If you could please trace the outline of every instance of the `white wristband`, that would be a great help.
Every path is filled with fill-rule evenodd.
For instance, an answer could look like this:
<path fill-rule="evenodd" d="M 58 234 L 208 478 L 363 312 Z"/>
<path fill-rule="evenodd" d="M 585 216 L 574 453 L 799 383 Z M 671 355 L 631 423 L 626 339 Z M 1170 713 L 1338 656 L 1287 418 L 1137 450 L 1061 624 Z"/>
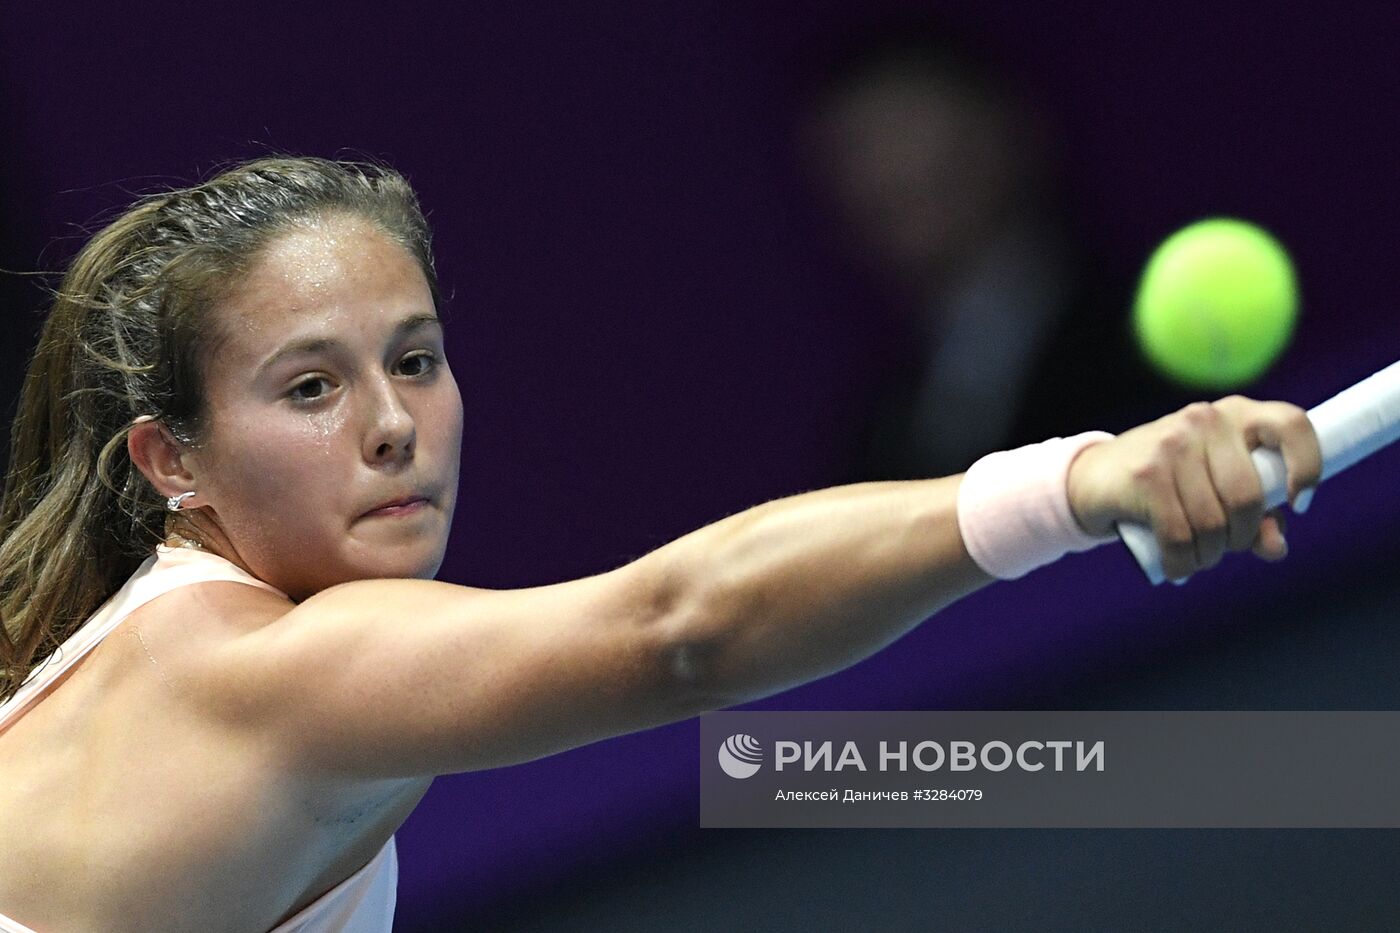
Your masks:
<path fill-rule="evenodd" d="M 979 459 L 965 473 L 958 492 L 957 511 L 959 527 L 966 549 L 975 562 L 990 575 L 1002 579 L 1015 579 L 1070 552 L 1086 551 L 1116 536 L 1093 537 L 1080 528 L 1071 511 L 1067 491 L 1067 476 L 1074 457 L 1088 446 L 1115 437 L 1107 432 L 1091 431 L 1065 438 L 1057 438 L 1007 451 L 994 452 Z"/>

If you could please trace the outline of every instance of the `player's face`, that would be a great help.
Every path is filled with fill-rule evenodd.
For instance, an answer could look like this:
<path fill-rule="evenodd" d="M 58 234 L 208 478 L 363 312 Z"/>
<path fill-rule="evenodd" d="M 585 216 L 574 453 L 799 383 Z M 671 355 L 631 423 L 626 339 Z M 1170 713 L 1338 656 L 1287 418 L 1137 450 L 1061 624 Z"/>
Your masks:
<path fill-rule="evenodd" d="M 437 316 L 427 281 L 412 255 L 369 223 L 356 218 L 336 217 L 309 223 L 275 239 L 232 293 L 213 309 L 225 340 L 205 371 L 210 420 L 207 444 L 196 453 L 202 499 L 246 568 L 298 600 L 338 582 L 371 577 L 433 577 L 441 565 L 456 500 L 463 418 L 462 399 L 444 353 L 442 329 Z M 427 501 L 404 513 L 366 515 L 375 505 L 407 495 L 426 495 Z M 324 345 L 283 351 L 312 339 Z"/>

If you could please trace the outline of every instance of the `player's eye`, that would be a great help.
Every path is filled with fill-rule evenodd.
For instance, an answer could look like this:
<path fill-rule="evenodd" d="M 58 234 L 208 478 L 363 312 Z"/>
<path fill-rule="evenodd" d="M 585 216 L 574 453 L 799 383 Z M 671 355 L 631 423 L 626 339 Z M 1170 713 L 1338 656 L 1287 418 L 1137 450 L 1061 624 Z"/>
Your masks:
<path fill-rule="evenodd" d="M 295 402 L 303 404 L 318 401 L 326 395 L 324 391 L 309 395 L 299 394 L 302 390 L 315 387 L 322 383 L 329 383 L 325 377 L 315 377 L 299 383 L 289 391 L 289 397 Z"/>
<path fill-rule="evenodd" d="M 414 371 L 405 373 L 410 376 L 425 376 L 438 366 L 437 357 L 429 351 L 424 351 L 405 358 L 404 364 L 418 364 L 408 367 Z"/>
<path fill-rule="evenodd" d="M 323 400 L 329 393 L 329 389 L 321 389 L 322 384 L 329 385 L 329 378 L 318 376 L 301 381 L 288 391 L 288 397 L 298 404 L 310 404 Z M 440 364 L 436 355 L 430 351 L 421 351 L 405 357 L 399 366 L 409 378 L 425 378 L 433 374 Z"/>

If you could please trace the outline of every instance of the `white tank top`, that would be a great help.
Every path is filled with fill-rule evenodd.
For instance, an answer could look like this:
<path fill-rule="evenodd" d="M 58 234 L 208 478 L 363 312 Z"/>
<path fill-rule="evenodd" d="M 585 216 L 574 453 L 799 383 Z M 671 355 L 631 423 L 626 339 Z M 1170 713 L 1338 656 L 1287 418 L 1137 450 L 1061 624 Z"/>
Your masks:
<path fill-rule="evenodd" d="M 132 612 L 151 600 L 181 586 L 210 581 L 236 581 L 285 594 L 218 555 L 196 548 L 161 546 L 133 574 L 120 590 L 104 603 L 57 651 L 33 670 L 18 691 L 0 707 L 0 733 L 59 685 L 77 662 L 90 652 Z M 392 836 L 367 865 L 268 933 L 389 933 L 396 902 L 398 868 L 395 841 Z M 28 927 L 0 914 L 0 933 L 37 933 Z"/>

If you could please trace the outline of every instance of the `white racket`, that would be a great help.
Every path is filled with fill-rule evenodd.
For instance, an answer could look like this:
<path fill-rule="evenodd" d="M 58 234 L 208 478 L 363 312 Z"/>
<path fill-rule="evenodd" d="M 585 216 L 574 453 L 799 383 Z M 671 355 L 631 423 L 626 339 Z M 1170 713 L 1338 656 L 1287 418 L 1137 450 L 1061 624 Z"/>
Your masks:
<path fill-rule="evenodd" d="M 1400 364 L 1399 360 L 1308 411 L 1308 417 L 1318 438 L 1323 460 L 1321 480 L 1328 479 L 1400 438 Z M 1165 581 L 1157 539 L 1148 527 L 1131 523 L 1117 525 L 1118 534 L 1131 551 L 1152 585 Z M 1287 496 L 1285 464 L 1281 455 L 1272 448 L 1256 448 L 1250 455 L 1262 482 L 1266 510 L 1285 503 Z"/>

